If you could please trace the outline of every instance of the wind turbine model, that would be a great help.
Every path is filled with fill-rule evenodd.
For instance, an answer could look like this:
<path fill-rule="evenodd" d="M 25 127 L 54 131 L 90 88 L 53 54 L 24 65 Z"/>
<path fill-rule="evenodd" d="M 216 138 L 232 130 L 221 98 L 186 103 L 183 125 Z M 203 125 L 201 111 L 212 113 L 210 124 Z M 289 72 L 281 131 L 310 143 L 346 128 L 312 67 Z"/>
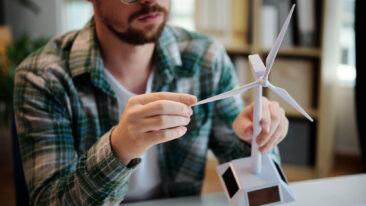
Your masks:
<path fill-rule="evenodd" d="M 277 38 L 271 50 L 266 59 L 266 67 L 263 63 L 258 54 L 249 55 L 249 60 L 251 68 L 255 81 L 246 85 L 204 100 L 198 102 L 196 105 L 204 104 L 210 102 L 238 95 L 246 91 L 251 88 L 255 87 L 253 122 L 253 135 L 251 147 L 251 157 L 238 159 L 218 166 L 217 171 L 220 177 L 221 184 L 225 189 L 227 197 L 231 205 L 255 205 L 270 204 L 272 205 L 294 201 L 294 198 L 287 184 L 287 181 L 280 167 L 273 158 L 266 154 L 261 154 L 258 149 L 256 139 L 261 132 L 261 127 L 260 125 L 262 113 L 262 87 L 267 87 L 273 91 L 281 97 L 298 111 L 311 121 L 314 121 L 289 94 L 286 90 L 272 85 L 268 80 L 268 76 L 273 64 L 288 27 L 295 5 L 293 5 Z"/>

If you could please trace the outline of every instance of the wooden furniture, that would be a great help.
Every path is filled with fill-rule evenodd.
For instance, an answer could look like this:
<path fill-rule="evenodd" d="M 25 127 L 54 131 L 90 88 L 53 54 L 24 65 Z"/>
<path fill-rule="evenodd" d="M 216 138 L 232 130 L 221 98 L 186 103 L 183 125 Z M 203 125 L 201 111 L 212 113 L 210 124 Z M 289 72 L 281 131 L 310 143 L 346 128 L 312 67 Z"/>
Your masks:
<path fill-rule="evenodd" d="M 6 52 L 6 48 L 11 42 L 12 41 L 10 28 L 9 27 L 4 25 L 0 25 L 0 65 L 1 63 L 5 64 L 6 58 L 5 60 Z"/>

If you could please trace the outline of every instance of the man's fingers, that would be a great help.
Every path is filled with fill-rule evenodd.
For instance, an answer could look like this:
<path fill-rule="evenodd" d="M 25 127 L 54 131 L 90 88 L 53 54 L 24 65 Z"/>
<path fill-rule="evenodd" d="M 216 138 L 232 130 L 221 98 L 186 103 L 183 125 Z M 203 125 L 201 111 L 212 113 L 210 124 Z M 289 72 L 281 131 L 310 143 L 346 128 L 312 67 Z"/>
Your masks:
<path fill-rule="evenodd" d="M 282 127 L 282 130 L 283 132 L 279 139 L 278 138 L 277 144 L 279 144 L 286 136 L 288 132 L 289 122 L 287 118 L 283 118 L 282 121 L 282 125 L 281 123 Z"/>
<path fill-rule="evenodd" d="M 271 121 L 271 117 L 270 104 L 268 100 L 264 97 L 262 99 L 262 118 L 261 122 L 262 128 L 266 131 L 264 132 L 268 132 L 270 131 Z"/>
<path fill-rule="evenodd" d="M 258 145 L 261 146 L 265 145 L 271 137 L 272 137 L 279 126 L 281 122 L 281 117 L 284 116 L 284 112 L 282 108 L 280 108 L 279 104 L 276 102 L 270 102 L 268 106 L 269 106 L 270 118 L 271 119 L 270 122 L 269 129 L 267 128 L 268 126 L 263 123 L 262 124 L 262 131 L 260 135 L 258 136 L 256 140 Z"/>
<path fill-rule="evenodd" d="M 238 118 L 240 119 L 236 119 L 233 124 L 233 128 L 238 137 L 244 141 L 250 144 L 252 139 L 253 131 L 253 125 L 251 121 L 245 118 Z"/>
<path fill-rule="evenodd" d="M 232 125 L 232 127 L 234 130 L 237 136 L 242 140 L 248 143 L 251 143 L 253 132 L 253 127 L 252 118 L 251 114 L 253 113 L 253 104 L 251 104 L 244 110 L 243 110 L 235 120 Z"/>
<path fill-rule="evenodd" d="M 182 103 L 168 100 L 159 100 L 147 104 L 145 105 L 141 105 L 139 111 L 135 114 L 136 116 L 141 118 L 159 115 L 178 115 L 188 117 L 193 113 L 192 109 L 188 106 Z"/>
<path fill-rule="evenodd" d="M 145 118 L 140 121 L 142 132 L 147 132 L 171 128 L 188 125 L 190 121 L 189 117 L 178 116 L 174 115 L 157 115 L 159 116 L 148 117 L 150 118 Z"/>
<path fill-rule="evenodd" d="M 269 151 L 270 149 L 274 147 L 280 138 L 283 133 L 282 129 L 278 127 L 277 129 L 272 136 L 268 140 L 264 145 L 260 146 L 259 147 L 260 152 L 265 153 Z"/>
<path fill-rule="evenodd" d="M 162 100 L 168 100 L 182 103 L 186 105 L 190 106 L 196 103 L 197 102 L 197 98 L 195 96 L 188 94 L 179 93 L 163 92 L 160 92 L 156 93 L 152 93 L 141 95 L 136 96 L 130 99 L 135 103 L 144 105 L 155 101 Z"/>
<path fill-rule="evenodd" d="M 262 153 L 265 153 L 270 151 L 273 147 L 281 142 L 285 137 L 287 135 L 288 127 L 289 122 L 288 122 L 287 118 L 282 118 L 281 122 L 282 122 L 278 127 L 267 143 L 259 148 Z"/>
<path fill-rule="evenodd" d="M 278 121 L 271 121 L 275 123 L 272 124 L 276 124 L 275 128 L 273 133 L 268 134 L 267 139 L 264 143 L 260 144 L 258 143 L 261 152 L 264 153 L 268 152 L 271 149 L 277 144 L 279 144 L 285 137 L 287 135 L 289 122 L 287 118 L 284 115 L 284 110 L 282 109 L 280 109 L 280 120 L 278 124 L 276 122 Z"/>
<path fill-rule="evenodd" d="M 147 141 L 151 141 L 154 143 L 152 144 L 157 144 L 167 142 L 178 138 L 183 136 L 187 131 L 187 128 L 182 126 L 181 126 L 173 128 L 155 131 L 150 132 L 146 133 L 146 137 Z"/>

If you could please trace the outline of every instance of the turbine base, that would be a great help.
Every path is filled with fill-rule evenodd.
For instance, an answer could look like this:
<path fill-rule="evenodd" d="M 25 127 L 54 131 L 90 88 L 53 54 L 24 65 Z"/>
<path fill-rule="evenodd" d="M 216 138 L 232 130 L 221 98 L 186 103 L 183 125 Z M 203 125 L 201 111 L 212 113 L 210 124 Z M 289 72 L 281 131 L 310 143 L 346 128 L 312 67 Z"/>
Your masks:
<path fill-rule="evenodd" d="M 294 197 L 290 189 L 286 178 L 280 167 L 269 154 L 264 154 L 262 160 L 263 171 L 259 174 L 253 174 L 251 170 L 251 158 L 249 157 L 234 160 L 217 166 L 217 172 L 220 178 L 221 185 L 224 189 L 230 205 L 233 206 L 245 206 L 269 204 L 274 205 L 295 201 Z"/>

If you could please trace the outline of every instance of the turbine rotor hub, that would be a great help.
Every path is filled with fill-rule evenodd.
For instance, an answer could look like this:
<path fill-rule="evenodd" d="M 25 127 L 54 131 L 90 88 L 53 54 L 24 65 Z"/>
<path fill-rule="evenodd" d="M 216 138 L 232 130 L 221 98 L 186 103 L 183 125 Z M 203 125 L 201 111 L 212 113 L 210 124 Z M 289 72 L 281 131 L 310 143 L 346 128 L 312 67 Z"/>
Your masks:
<path fill-rule="evenodd" d="M 268 87 L 268 79 L 264 78 L 264 76 L 260 76 L 262 77 L 259 77 L 259 82 L 262 86 L 263 87 Z"/>

